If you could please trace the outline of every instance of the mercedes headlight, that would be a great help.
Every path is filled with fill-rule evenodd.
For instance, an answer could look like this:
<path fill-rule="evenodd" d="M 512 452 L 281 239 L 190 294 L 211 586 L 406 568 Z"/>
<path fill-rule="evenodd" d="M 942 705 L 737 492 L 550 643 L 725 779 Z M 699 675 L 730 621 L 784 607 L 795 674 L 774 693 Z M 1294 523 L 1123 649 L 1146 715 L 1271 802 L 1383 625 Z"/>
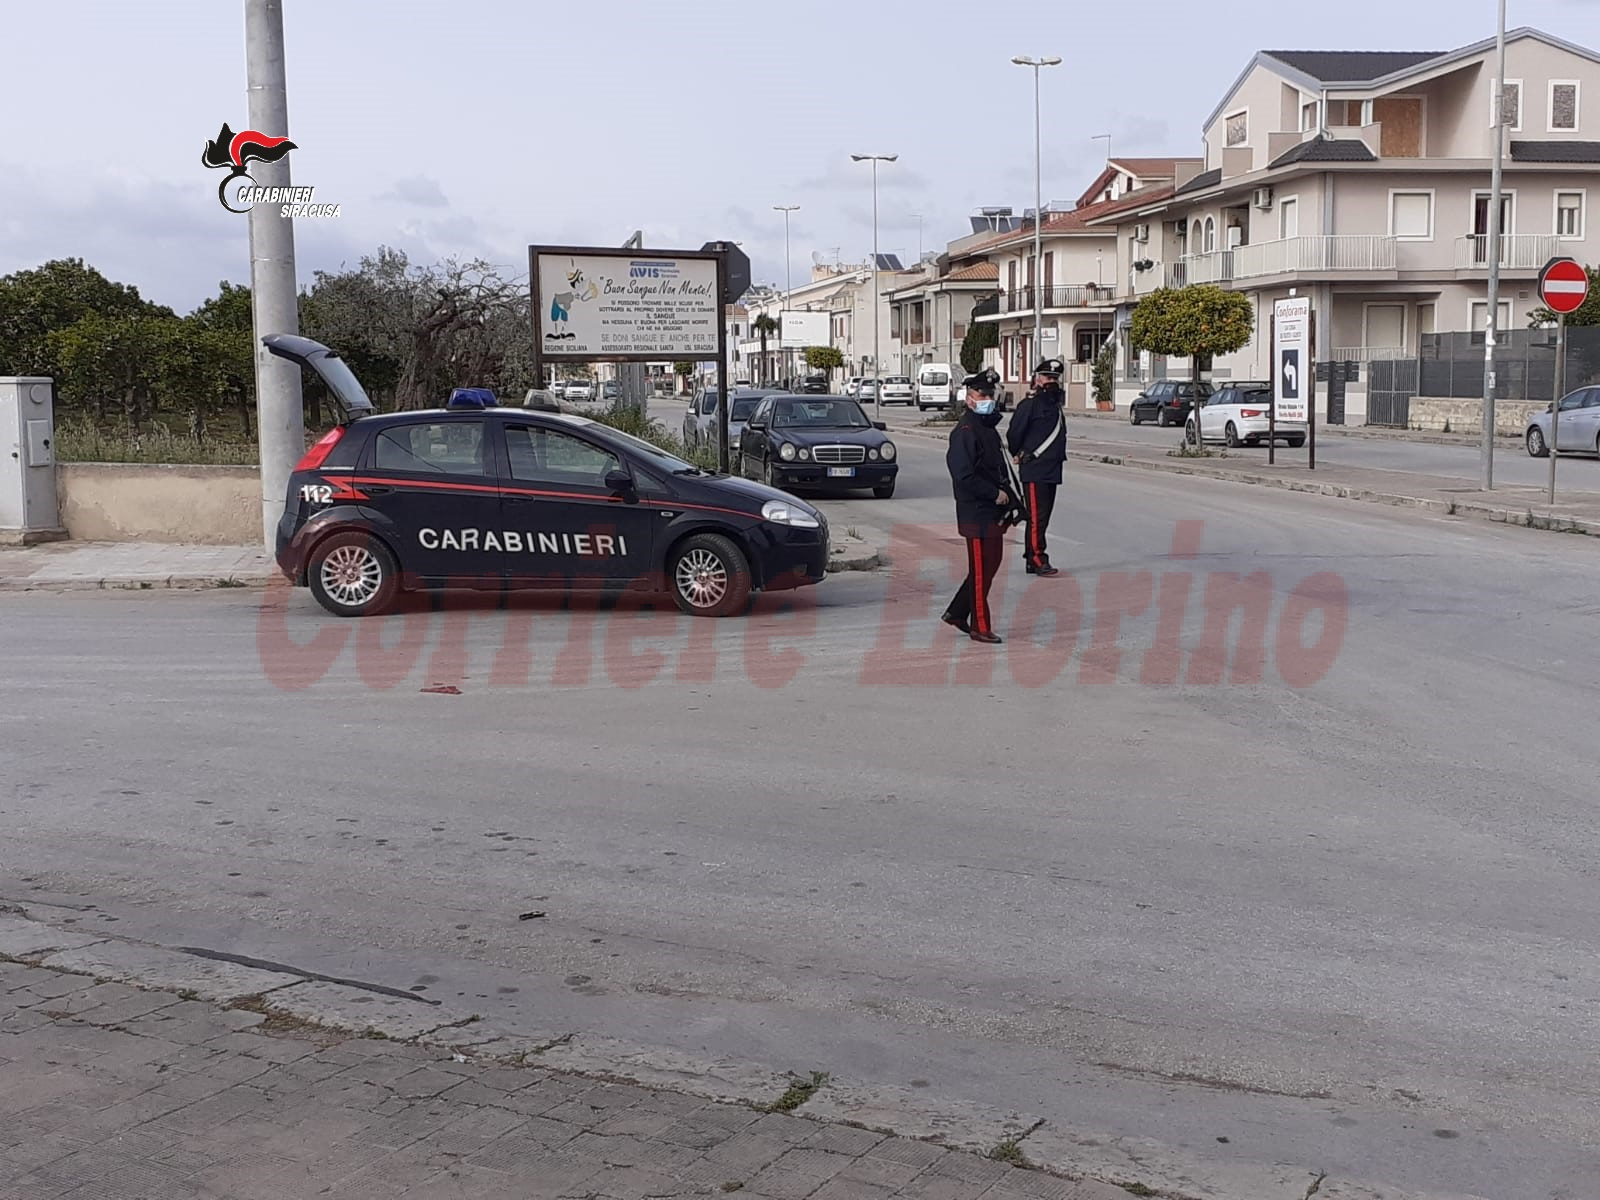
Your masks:
<path fill-rule="evenodd" d="M 762 515 L 765 520 L 778 524 L 806 528 L 818 528 L 821 522 L 815 515 L 791 501 L 783 500 L 771 500 L 763 506 Z"/>
<path fill-rule="evenodd" d="M 780 447 L 779 454 L 784 461 L 791 461 L 795 459 L 796 455 L 796 449 L 794 445 L 790 443 L 785 443 Z"/>
<path fill-rule="evenodd" d="M 805 447 L 801 447 L 799 450 L 799 456 L 802 461 L 811 459 L 811 452 L 809 448 Z"/>
<path fill-rule="evenodd" d="M 883 460 L 888 461 L 894 460 L 896 456 L 896 449 L 893 443 L 885 441 L 880 448 L 880 453 Z"/>
<path fill-rule="evenodd" d="M 879 455 L 877 448 L 869 448 L 867 451 L 867 458 L 874 461 L 878 459 Z"/>

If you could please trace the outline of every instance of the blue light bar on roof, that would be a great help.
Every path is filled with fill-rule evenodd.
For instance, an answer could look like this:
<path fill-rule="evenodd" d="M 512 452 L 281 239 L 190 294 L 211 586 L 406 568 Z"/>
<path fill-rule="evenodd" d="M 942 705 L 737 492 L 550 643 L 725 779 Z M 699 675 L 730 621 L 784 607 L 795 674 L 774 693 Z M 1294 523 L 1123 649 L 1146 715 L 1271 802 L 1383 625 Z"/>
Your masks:
<path fill-rule="evenodd" d="M 485 388 L 457 388 L 451 392 L 446 408 L 485 408 L 498 406 L 493 390 Z"/>

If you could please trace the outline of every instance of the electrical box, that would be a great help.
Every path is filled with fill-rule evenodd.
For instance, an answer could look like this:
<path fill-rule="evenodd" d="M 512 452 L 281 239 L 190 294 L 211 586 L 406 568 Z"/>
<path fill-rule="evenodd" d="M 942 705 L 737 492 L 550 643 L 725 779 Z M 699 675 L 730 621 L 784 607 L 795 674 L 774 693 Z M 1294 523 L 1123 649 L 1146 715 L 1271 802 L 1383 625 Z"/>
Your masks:
<path fill-rule="evenodd" d="M 52 540 L 66 535 L 60 524 L 55 465 L 54 382 L 49 377 L 0 377 L 0 539 L 26 542 Z"/>

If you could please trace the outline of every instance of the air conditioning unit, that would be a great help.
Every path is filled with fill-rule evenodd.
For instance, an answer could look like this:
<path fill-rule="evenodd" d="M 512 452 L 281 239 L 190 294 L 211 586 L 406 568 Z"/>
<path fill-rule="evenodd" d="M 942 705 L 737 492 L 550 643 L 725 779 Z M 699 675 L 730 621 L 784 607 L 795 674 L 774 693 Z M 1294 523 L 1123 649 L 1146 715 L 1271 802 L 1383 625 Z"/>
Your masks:
<path fill-rule="evenodd" d="M 1265 187 L 1255 189 L 1253 201 L 1253 205 L 1256 209 L 1265 211 L 1271 209 L 1273 205 L 1273 194 L 1272 189 Z"/>
<path fill-rule="evenodd" d="M 1141 243 L 1147 243 L 1150 238 L 1150 227 L 1148 223 L 1139 224 L 1134 227 L 1134 241 Z"/>

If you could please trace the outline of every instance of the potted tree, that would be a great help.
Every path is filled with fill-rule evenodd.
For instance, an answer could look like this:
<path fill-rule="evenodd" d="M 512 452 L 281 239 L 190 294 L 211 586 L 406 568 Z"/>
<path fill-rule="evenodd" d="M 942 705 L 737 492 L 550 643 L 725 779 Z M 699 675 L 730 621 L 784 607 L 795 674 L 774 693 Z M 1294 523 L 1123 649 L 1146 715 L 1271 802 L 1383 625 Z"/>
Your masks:
<path fill-rule="evenodd" d="M 1115 343 L 1113 339 L 1107 339 L 1093 363 L 1091 381 L 1096 406 L 1099 411 L 1114 411 L 1115 406 L 1114 391 L 1114 377 Z"/>

